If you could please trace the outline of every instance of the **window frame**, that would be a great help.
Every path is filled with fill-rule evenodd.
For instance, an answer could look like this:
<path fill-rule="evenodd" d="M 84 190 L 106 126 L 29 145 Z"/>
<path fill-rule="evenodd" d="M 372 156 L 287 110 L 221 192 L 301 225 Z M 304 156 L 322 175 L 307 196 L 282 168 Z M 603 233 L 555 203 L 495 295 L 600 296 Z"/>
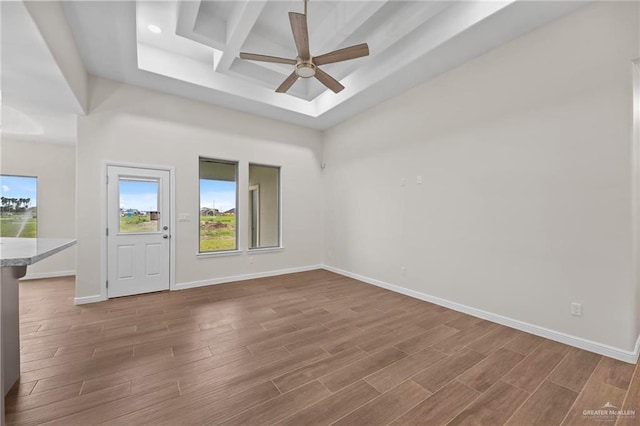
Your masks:
<path fill-rule="evenodd" d="M 2 177 L 25 178 L 30 178 L 35 179 L 35 183 L 36 203 L 39 198 L 39 177 L 36 175 L 28 175 L 10 174 L 0 173 L 0 181 Z M 36 231 L 34 237 L 14 237 L 17 238 L 39 238 L 40 231 L 39 220 L 39 216 L 40 212 L 39 207 L 36 211 Z M 3 237 L 6 238 L 12 238 L 10 237 Z"/>
<path fill-rule="evenodd" d="M 277 165 L 253 162 L 248 162 L 247 171 L 247 202 L 249 199 L 251 186 L 249 182 L 250 172 L 251 166 L 266 167 L 277 169 L 277 209 L 278 207 L 277 216 L 278 231 L 277 229 L 278 240 L 277 244 L 273 246 L 259 247 L 251 247 L 250 240 L 251 236 L 248 232 L 248 252 L 254 253 L 276 251 L 283 249 L 282 234 L 282 165 Z"/>
<path fill-rule="evenodd" d="M 198 156 L 198 190 L 197 233 L 198 237 L 197 242 L 198 248 L 197 255 L 201 257 L 214 256 L 221 256 L 238 254 L 242 253 L 239 247 L 240 224 L 239 217 L 239 176 L 240 162 L 236 160 L 230 160 L 215 158 L 204 156 Z M 231 165 L 235 166 L 235 236 L 235 248 L 231 249 L 225 249 L 202 251 L 201 248 L 201 242 L 200 213 L 202 208 L 201 201 L 201 189 L 200 166 L 203 161 Z"/>

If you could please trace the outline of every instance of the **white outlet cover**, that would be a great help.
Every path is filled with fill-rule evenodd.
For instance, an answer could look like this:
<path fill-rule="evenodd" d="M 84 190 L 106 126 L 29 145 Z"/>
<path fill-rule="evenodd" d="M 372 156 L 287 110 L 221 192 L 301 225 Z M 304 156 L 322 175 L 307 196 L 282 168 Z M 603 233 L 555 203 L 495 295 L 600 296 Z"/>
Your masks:
<path fill-rule="evenodd" d="M 578 316 L 582 316 L 582 305 L 583 304 L 574 302 L 575 303 L 571 303 L 571 311 L 570 309 L 571 315 Z"/>

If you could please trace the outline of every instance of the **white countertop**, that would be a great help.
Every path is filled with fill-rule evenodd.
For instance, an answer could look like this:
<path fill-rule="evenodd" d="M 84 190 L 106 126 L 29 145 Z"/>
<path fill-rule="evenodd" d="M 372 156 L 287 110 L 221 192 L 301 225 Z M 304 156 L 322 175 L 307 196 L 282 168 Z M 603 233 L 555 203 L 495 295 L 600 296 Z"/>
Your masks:
<path fill-rule="evenodd" d="M 19 266 L 23 266 L 30 265 L 76 244 L 76 239 L 31 238 L 0 238 L 0 267 Z"/>

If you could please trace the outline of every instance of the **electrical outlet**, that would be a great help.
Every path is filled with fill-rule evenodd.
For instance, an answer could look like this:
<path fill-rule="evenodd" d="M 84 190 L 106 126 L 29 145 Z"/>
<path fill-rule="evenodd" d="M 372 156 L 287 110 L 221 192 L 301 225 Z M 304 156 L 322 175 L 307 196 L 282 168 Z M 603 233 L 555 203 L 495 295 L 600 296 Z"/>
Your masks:
<path fill-rule="evenodd" d="M 253 264 L 254 259 L 253 258 L 251 255 L 249 258 L 248 256 L 248 262 L 249 264 Z"/>
<path fill-rule="evenodd" d="M 571 307 L 570 311 L 571 315 L 578 316 L 582 316 L 582 304 L 580 303 L 573 302 L 572 304 L 571 302 Z"/>
<path fill-rule="evenodd" d="M 422 184 L 422 176 L 417 176 L 416 179 L 416 183 L 418 184 Z"/>
<path fill-rule="evenodd" d="M 406 276 L 407 272 L 406 269 L 407 268 L 403 266 L 400 268 L 400 272 L 401 276 Z"/>
<path fill-rule="evenodd" d="M 401 178 L 400 185 L 400 186 L 404 186 L 402 187 L 406 186 L 407 182 L 407 179 L 406 178 Z"/>
<path fill-rule="evenodd" d="M 327 256 L 328 258 L 332 258 L 332 251 L 330 250 L 327 251 Z"/>

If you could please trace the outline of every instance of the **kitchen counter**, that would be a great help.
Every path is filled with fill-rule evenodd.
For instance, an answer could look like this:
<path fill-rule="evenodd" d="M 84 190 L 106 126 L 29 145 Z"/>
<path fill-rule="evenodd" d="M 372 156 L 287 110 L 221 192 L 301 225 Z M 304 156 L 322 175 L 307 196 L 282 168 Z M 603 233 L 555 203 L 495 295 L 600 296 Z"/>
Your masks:
<path fill-rule="evenodd" d="M 19 323 L 19 279 L 25 276 L 28 266 L 74 245 L 77 240 L 69 239 L 29 238 L 0 238 L 0 341 L 1 345 L 0 354 L 0 425 L 4 425 L 4 397 L 20 377 L 20 346 Z"/>
<path fill-rule="evenodd" d="M 77 240 L 69 239 L 31 238 L 0 238 L 0 267 L 19 266 L 25 266 L 30 265 L 59 252 L 75 244 Z"/>

